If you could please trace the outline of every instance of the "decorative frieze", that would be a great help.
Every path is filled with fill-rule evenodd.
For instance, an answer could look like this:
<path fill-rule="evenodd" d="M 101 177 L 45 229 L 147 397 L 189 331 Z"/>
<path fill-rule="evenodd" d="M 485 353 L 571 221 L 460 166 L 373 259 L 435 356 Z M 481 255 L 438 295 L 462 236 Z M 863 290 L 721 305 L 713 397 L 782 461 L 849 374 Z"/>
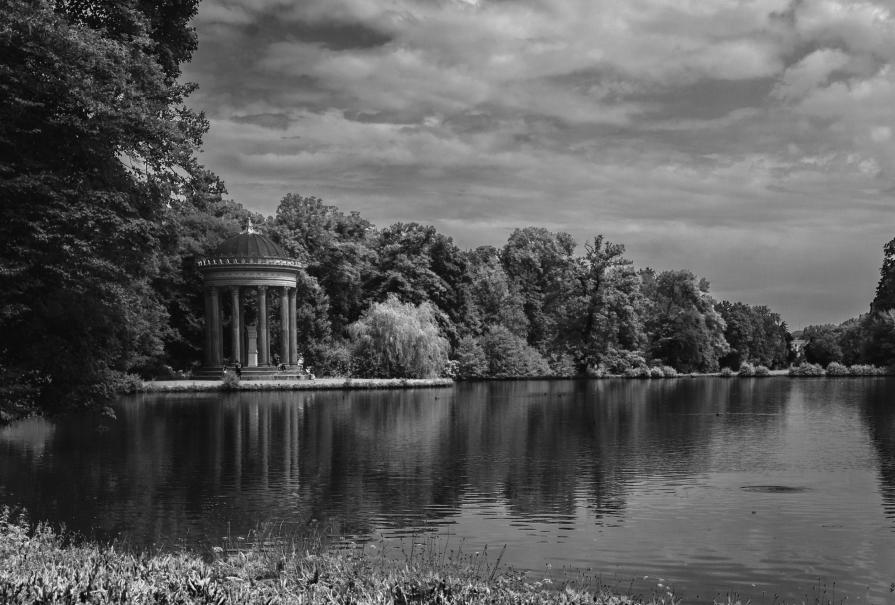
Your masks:
<path fill-rule="evenodd" d="M 279 266 L 299 268 L 304 268 L 298 260 L 277 258 L 202 258 L 197 261 L 197 267 L 245 265 Z"/>

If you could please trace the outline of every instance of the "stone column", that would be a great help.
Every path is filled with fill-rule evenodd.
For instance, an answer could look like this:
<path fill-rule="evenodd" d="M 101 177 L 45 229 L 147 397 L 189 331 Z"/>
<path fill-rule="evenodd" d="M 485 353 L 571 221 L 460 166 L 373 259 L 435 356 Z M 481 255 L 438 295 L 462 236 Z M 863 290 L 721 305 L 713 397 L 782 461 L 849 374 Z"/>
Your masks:
<path fill-rule="evenodd" d="M 297 364 L 297 313 L 296 304 L 297 290 L 294 288 L 289 288 L 289 313 L 290 333 L 289 344 L 290 364 Z"/>
<path fill-rule="evenodd" d="M 239 361 L 244 366 L 248 366 L 247 355 L 247 340 L 245 314 L 245 306 L 240 303 L 239 310 L 240 342 L 240 356 Z"/>
<path fill-rule="evenodd" d="M 257 321 L 258 333 L 258 347 L 259 351 L 258 360 L 259 365 L 264 366 L 269 364 L 269 335 L 267 319 L 267 286 L 258 286 L 258 317 Z"/>
<path fill-rule="evenodd" d="M 204 290 L 204 318 L 205 324 L 204 337 L 204 366 L 209 367 L 214 366 L 213 335 L 213 319 L 211 294 L 212 288 L 206 287 Z"/>
<path fill-rule="evenodd" d="M 221 303 L 217 287 L 210 287 L 211 313 L 211 336 L 212 344 L 211 348 L 212 352 L 212 365 L 222 365 L 223 357 Z"/>
<path fill-rule="evenodd" d="M 232 322 L 232 345 L 231 356 L 233 361 L 241 360 L 241 332 L 240 319 L 241 311 L 240 290 L 237 285 L 231 289 L 231 301 L 232 307 L 231 312 Z"/>
<path fill-rule="evenodd" d="M 281 363 L 289 365 L 289 344 L 290 338 L 289 303 L 288 288 L 284 286 L 281 290 Z"/>
<path fill-rule="evenodd" d="M 246 367 L 258 367 L 258 359 L 256 331 L 256 324 L 250 324 L 246 326 Z"/>

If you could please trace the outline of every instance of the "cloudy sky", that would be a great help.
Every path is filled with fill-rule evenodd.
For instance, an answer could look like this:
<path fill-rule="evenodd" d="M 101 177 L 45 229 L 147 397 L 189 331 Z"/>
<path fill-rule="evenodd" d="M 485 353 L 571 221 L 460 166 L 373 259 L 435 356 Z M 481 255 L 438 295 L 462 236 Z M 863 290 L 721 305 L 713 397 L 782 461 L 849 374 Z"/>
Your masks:
<path fill-rule="evenodd" d="M 252 209 L 270 215 L 287 192 L 318 196 L 344 210 L 356 210 L 381 227 L 400 220 L 433 224 L 463 248 L 503 244 L 514 227 L 536 225 L 572 233 L 580 245 L 598 233 L 623 244 L 636 264 L 660 269 L 687 268 L 709 279 L 716 297 L 772 306 L 795 328 L 810 323 L 839 322 L 866 310 L 877 282 L 883 244 L 895 236 L 895 5 L 889 0 L 246 0 L 202 0 L 197 21 L 199 48 L 184 77 L 201 85 L 190 101 L 212 122 L 200 161 L 224 179 L 232 197 Z"/>

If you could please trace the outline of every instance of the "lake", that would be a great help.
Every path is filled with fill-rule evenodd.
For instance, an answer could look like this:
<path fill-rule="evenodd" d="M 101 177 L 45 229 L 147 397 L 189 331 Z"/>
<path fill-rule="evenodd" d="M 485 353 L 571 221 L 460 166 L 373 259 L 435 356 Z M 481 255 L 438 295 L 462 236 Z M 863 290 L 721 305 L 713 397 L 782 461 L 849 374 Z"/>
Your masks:
<path fill-rule="evenodd" d="M 690 604 L 733 593 L 768 604 L 776 593 L 791 600 L 834 590 L 850 602 L 888 603 L 895 578 L 895 378 L 799 379 L 779 377 L 758 379 L 689 378 L 653 380 L 521 381 L 459 384 L 452 388 L 392 391 L 153 394 L 126 397 L 115 403 L 116 420 L 94 415 L 31 420 L 0 429 L 0 504 L 26 508 L 32 520 L 47 520 L 96 539 L 120 538 L 137 547 L 187 546 L 205 548 L 222 543 L 223 535 L 244 536 L 261 521 L 327 527 L 336 534 L 389 547 L 429 533 L 470 551 L 486 545 L 495 553 L 507 544 L 503 561 L 558 582 L 581 572 L 621 591 L 648 594 L 672 589 Z"/>

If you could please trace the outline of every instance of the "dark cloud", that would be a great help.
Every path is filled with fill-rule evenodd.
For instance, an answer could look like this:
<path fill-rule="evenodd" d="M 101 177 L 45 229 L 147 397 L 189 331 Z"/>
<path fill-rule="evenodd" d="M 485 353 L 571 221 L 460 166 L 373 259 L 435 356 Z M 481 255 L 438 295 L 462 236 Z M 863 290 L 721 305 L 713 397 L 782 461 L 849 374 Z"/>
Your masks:
<path fill-rule="evenodd" d="M 264 114 L 256 114 L 244 116 L 232 116 L 233 122 L 240 123 L 252 124 L 275 130 L 283 130 L 287 128 L 290 122 L 288 115 L 283 113 L 268 113 Z"/>
<path fill-rule="evenodd" d="M 318 43 L 334 51 L 375 48 L 387 44 L 392 38 L 386 34 L 358 23 L 310 23 L 299 21 L 288 25 L 288 35 L 303 42 Z"/>
<path fill-rule="evenodd" d="M 685 120 L 689 119 L 704 120 L 711 120 L 723 117 L 738 109 L 765 107 L 768 103 L 768 96 L 775 84 L 775 78 L 764 77 L 738 80 L 704 79 L 681 86 L 665 88 L 650 94 L 632 95 L 631 100 L 640 101 L 651 108 L 638 117 L 647 120 Z"/>

